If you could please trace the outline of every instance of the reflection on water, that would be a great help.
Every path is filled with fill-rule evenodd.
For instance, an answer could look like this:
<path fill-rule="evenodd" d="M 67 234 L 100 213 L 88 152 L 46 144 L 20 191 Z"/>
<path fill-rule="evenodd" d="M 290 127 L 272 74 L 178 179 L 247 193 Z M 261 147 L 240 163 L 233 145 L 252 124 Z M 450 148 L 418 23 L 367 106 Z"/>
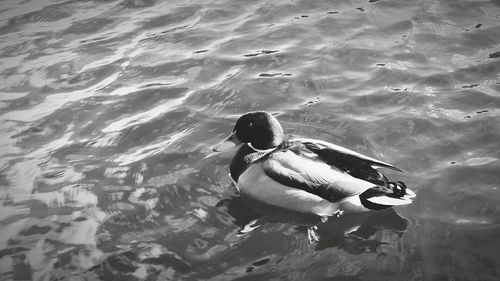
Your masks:
<path fill-rule="evenodd" d="M 423 0 L 419 1 L 203 1 L 193 2 L 141 0 L 96 1 L 27 1 L 1 1 L 0 13 L 0 280 L 427 280 L 496 280 L 500 279 L 498 247 L 499 223 L 500 93 L 500 6 L 494 1 Z M 318 225 L 319 244 L 310 245 L 298 216 L 275 218 L 246 235 L 238 235 L 239 229 L 260 216 L 238 199 L 227 175 L 231 154 L 211 154 L 210 147 L 226 133 L 239 115 L 250 110 L 263 110 L 275 113 L 291 135 L 324 139 L 396 165 L 406 170 L 401 179 L 419 194 L 414 204 L 377 213 L 340 217 Z"/>
<path fill-rule="evenodd" d="M 288 224 L 293 225 L 297 233 L 303 233 L 304 238 L 306 235 L 307 227 L 316 226 L 319 240 L 314 249 L 321 250 L 330 247 L 336 247 L 352 254 L 363 254 L 368 246 L 370 252 L 376 252 L 378 246 L 387 243 L 377 240 L 376 234 L 384 230 L 385 234 L 382 238 L 387 238 L 390 233 L 400 237 L 410 223 L 408 219 L 401 216 L 393 208 L 381 210 L 377 212 L 359 213 L 346 213 L 339 217 L 335 217 L 329 218 L 326 222 L 315 216 L 310 216 L 292 212 L 268 206 L 265 212 L 258 212 L 250 207 L 239 197 L 231 197 L 220 201 L 216 207 L 224 207 L 224 211 L 230 214 L 233 218 L 233 223 L 240 227 L 239 233 L 242 235 L 247 235 L 247 231 L 253 231 L 259 227 L 264 227 L 270 224 Z"/>

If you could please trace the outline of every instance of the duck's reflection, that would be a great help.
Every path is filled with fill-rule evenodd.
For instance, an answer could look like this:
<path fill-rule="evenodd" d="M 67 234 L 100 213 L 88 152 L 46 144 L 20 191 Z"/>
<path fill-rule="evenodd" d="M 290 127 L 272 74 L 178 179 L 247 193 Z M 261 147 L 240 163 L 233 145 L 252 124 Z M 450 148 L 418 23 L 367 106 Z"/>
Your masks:
<path fill-rule="evenodd" d="M 379 246 L 387 243 L 377 240 L 377 234 L 379 231 L 386 230 L 392 231 L 398 235 L 405 231 L 409 224 L 409 220 L 398 214 L 394 209 L 390 208 L 378 211 L 362 213 L 345 213 L 338 217 L 331 217 L 325 221 L 318 217 L 289 211 L 270 206 L 244 200 L 240 197 L 235 196 L 220 201 L 217 206 L 226 208 L 228 213 L 234 218 L 234 223 L 240 227 L 239 234 L 244 234 L 268 223 L 285 223 L 295 225 L 297 230 L 308 236 L 312 228 L 317 236 L 315 248 L 319 250 L 331 247 L 335 247 L 343 249 L 348 252 L 354 254 L 358 254 L 366 252 L 375 252 Z"/>
<path fill-rule="evenodd" d="M 318 234 L 320 238 L 316 248 L 321 249 L 332 247 L 339 247 L 352 254 L 358 254 L 366 252 L 376 252 L 377 248 L 382 244 L 387 244 L 385 242 L 378 240 L 377 232 L 384 230 L 389 230 L 400 235 L 405 231 L 409 224 L 409 220 L 401 216 L 392 208 L 382 210 L 364 213 L 352 214 L 345 214 L 337 218 L 331 218 L 326 223 L 318 225 Z"/>

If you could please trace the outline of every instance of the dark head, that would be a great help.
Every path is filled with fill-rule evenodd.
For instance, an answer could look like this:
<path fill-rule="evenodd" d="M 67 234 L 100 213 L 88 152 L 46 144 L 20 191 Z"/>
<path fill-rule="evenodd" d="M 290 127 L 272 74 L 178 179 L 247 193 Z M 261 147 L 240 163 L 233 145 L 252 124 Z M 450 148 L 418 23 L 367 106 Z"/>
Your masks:
<path fill-rule="evenodd" d="M 282 143 L 283 139 L 283 130 L 277 119 L 269 113 L 260 111 L 258 112 L 253 112 L 247 113 L 239 118 L 234 127 L 233 131 L 229 137 L 214 147 L 214 151 L 222 151 L 228 148 L 228 142 L 234 144 L 245 143 L 250 144 L 250 146 L 256 149 L 263 150 L 273 148 Z"/>

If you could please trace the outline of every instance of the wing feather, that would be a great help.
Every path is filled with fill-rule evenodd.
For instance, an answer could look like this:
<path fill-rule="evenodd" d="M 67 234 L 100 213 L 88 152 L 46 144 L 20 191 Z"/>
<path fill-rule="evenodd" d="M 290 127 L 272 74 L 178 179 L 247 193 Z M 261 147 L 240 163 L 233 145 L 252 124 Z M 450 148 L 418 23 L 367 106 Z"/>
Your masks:
<path fill-rule="evenodd" d="M 335 202 L 340 201 L 348 197 L 359 194 L 374 186 L 374 184 L 354 177 L 322 161 L 315 159 L 304 157 L 296 153 L 291 149 L 284 149 L 272 153 L 263 163 L 263 169 L 266 175 L 278 182 L 284 185 L 307 191 L 330 201 Z"/>
<path fill-rule="evenodd" d="M 303 138 L 295 138 L 290 140 L 290 142 L 298 142 L 304 144 L 307 148 L 330 161 L 338 163 L 339 158 L 346 163 L 353 162 L 359 165 L 363 163 L 368 164 L 373 167 L 383 167 L 398 171 L 403 173 L 403 170 L 395 166 L 377 159 L 370 157 L 340 146 L 334 144 L 319 140 Z"/>

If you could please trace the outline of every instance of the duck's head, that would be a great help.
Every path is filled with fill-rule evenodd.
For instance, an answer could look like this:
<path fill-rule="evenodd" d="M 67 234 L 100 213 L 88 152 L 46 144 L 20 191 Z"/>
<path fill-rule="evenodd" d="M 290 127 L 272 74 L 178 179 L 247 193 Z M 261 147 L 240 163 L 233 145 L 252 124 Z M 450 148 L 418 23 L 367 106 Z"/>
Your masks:
<path fill-rule="evenodd" d="M 266 112 L 259 111 L 257 112 L 253 112 L 247 113 L 240 117 L 236 123 L 232 132 L 229 136 L 217 145 L 213 147 L 213 151 L 224 151 L 236 145 L 244 143 L 246 144 L 255 150 L 265 150 L 273 148 L 282 143 L 283 139 L 283 130 L 278 120 L 273 116 Z"/>

